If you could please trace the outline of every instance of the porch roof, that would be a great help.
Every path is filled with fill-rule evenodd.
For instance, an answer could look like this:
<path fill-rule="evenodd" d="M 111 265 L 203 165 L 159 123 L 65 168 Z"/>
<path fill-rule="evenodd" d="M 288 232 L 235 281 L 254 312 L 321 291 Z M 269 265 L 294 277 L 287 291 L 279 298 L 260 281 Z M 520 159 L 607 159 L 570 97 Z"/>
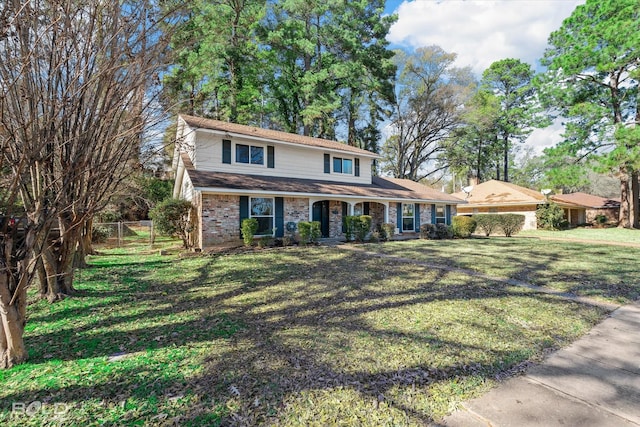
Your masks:
<path fill-rule="evenodd" d="M 195 189 L 210 193 L 224 193 L 251 194 L 264 193 L 304 197 L 314 197 L 329 196 L 347 198 L 357 198 L 369 200 L 391 201 L 395 200 L 455 204 L 467 203 L 461 199 L 413 181 L 379 177 L 373 177 L 372 184 L 354 184 L 332 181 L 324 181 L 296 178 L 238 174 L 196 170 L 191 163 L 187 155 L 182 157 L 187 172 Z"/>
<path fill-rule="evenodd" d="M 601 209 L 612 208 L 616 209 L 620 207 L 620 201 L 618 200 L 605 198 L 585 193 L 577 192 L 576 193 L 560 194 L 551 196 L 551 199 L 557 202 L 569 203 L 581 207 L 597 209 Z"/>

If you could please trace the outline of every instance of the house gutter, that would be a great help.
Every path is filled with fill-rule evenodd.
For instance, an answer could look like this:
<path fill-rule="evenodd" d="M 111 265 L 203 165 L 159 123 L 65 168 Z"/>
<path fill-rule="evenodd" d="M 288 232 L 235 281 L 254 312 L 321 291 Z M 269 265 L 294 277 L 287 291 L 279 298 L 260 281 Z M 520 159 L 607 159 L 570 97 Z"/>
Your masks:
<path fill-rule="evenodd" d="M 205 187 L 194 187 L 194 190 L 206 193 L 233 195 L 258 195 L 263 196 L 267 195 L 289 197 L 328 198 L 344 199 L 362 201 L 362 200 L 371 201 L 398 202 L 396 201 L 419 203 L 446 204 L 454 205 L 467 204 L 463 201 L 453 200 L 441 200 L 417 198 L 381 197 L 361 195 L 344 195 L 320 193 L 296 193 L 276 191 L 254 190 L 243 190 L 225 189 Z"/>

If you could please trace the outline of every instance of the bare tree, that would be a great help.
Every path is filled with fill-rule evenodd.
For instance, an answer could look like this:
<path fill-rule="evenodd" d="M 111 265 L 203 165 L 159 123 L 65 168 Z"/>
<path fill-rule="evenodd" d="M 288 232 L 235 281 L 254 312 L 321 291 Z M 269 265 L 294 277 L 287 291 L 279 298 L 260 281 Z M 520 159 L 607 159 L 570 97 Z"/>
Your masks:
<path fill-rule="evenodd" d="M 461 115 L 465 101 L 469 99 L 476 87 L 475 80 L 469 68 L 457 68 L 453 66 L 456 54 L 446 52 L 436 45 L 417 49 L 415 53 L 410 55 L 397 51 L 395 59 L 399 69 L 392 126 L 393 133 L 384 144 L 385 169 L 396 177 L 419 181 L 447 167 L 447 163 L 442 161 L 441 155 L 445 150 L 445 144 L 462 121 Z"/>
<path fill-rule="evenodd" d="M 153 97 L 148 94 L 149 82 L 157 78 L 165 39 L 154 29 L 161 18 L 151 1 L 55 0 L 10 0 L 0 3 L 0 129 L 3 177 L 9 182 L 1 194 L 3 206 L 15 206 L 18 201 L 26 217 L 25 231 L 14 236 L 7 227 L 3 230 L 2 267 L 3 273 L 0 277 L 0 367 L 8 367 L 27 359 L 22 339 L 26 310 L 26 289 L 39 269 L 41 280 L 40 293 L 53 301 L 73 292 L 73 260 L 83 230 L 95 212 L 107 202 L 114 188 L 139 162 L 140 139 L 153 105 Z"/>

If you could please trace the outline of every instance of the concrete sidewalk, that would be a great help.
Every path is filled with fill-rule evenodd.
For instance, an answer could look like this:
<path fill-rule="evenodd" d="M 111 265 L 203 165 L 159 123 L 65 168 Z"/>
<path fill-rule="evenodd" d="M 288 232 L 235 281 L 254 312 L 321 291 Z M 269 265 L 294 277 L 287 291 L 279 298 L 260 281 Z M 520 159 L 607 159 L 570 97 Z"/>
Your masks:
<path fill-rule="evenodd" d="M 582 338 L 568 347 L 549 356 L 542 364 L 530 369 L 525 375 L 508 380 L 479 398 L 464 403 L 460 409 L 444 419 L 442 425 L 450 427 L 482 427 L 572 426 L 589 427 L 640 426 L 640 301 L 619 308 Z"/>

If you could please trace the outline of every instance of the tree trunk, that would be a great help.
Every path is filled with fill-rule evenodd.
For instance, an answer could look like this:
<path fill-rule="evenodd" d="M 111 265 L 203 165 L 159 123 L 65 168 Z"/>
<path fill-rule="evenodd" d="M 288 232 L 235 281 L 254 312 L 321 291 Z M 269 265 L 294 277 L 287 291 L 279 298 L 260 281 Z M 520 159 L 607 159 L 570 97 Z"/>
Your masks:
<path fill-rule="evenodd" d="M 620 187 L 621 199 L 619 215 L 619 222 L 618 226 L 622 228 L 631 228 L 630 214 L 631 202 L 630 179 L 629 175 L 625 169 L 621 169 L 620 174 Z"/>
<path fill-rule="evenodd" d="M 640 228 L 640 181 L 639 183 L 640 173 L 637 171 L 633 171 L 631 174 L 631 181 L 630 185 L 631 191 L 631 210 L 630 215 L 632 227 L 636 229 Z"/>
<path fill-rule="evenodd" d="M 504 136 L 504 174 L 503 178 L 504 182 L 509 182 L 508 168 L 509 160 L 509 141 L 508 136 Z"/>
<path fill-rule="evenodd" d="M 24 309 L 26 309 L 26 292 L 23 290 L 24 295 L 19 296 L 11 305 L 11 300 L 12 296 L 8 285 L 7 275 L 3 275 L 0 279 L 0 318 L 1 322 L 0 333 L 0 369 L 6 369 L 23 362 L 27 359 L 28 354 L 25 347 L 23 337 L 25 322 Z"/>
<path fill-rule="evenodd" d="M 47 283 L 46 296 L 49 302 L 55 302 L 73 294 L 75 290 L 73 287 L 73 273 L 74 269 L 73 262 L 78 242 L 80 225 L 71 223 L 64 224 L 62 219 L 60 219 L 60 237 L 56 240 L 54 244 L 49 244 L 42 252 L 42 259 L 47 278 Z"/>
<path fill-rule="evenodd" d="M 73 263 L 74 268 L 87 268 L 86 256 L 95 254 L 92 245 L 92 236 L 93 218 L 91 217 L 84 222 L 78 241 L 78 244 L 75 253 Z"/>
<path fill-rule="evenodd" d="M 23 336 L 26 319 L 26 313 L 27 297 L 26 290 L 32 271 L 25 267 L 29 264 L 29 255 L 21 260 L 16 260 L 16 240 L 5 236 L 2 249 L 2 265 L 5 269 L 0 275 L 0 369 L 6 369 L 25 361 L 28 355 L 24 343 Z"/>

